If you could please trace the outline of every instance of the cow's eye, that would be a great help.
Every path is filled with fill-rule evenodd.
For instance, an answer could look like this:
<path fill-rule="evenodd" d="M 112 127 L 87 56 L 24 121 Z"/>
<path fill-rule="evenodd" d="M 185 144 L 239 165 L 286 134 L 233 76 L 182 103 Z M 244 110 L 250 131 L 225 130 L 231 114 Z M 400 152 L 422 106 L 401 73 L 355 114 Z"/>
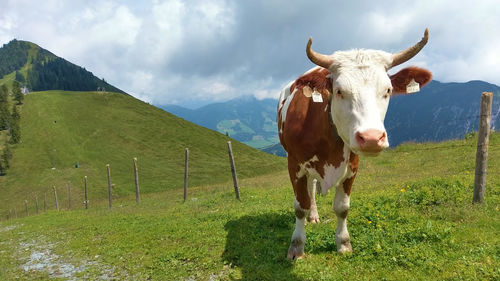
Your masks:
<path fill-rule="evenodd" d="M 339 88 L 336 93 L 338 97 L 343 98 L 343 94 L 341 90 Z"/>
<path fill-rule="evenodd" d="M 386 99 L 389 98 L 390 94 L 391 96 L 392 90 L 391 88 L 388 88 L 386 94 L 385 93 L 383 97 Z"/>

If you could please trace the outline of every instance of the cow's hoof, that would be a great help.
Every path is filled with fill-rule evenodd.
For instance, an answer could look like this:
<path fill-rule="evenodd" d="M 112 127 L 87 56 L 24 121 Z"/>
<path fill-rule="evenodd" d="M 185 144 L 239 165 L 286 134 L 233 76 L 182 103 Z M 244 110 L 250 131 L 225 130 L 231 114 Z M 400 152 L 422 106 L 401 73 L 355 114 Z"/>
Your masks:
<path fill-rule="evenodd" d="M 287 254 L 287 258 L 290 260 L 294 260 L 303 258 L 305 256 L 304 251 L 304 246 L 296 246 L 292 244 L 289 249 Z"/>
<path fill-rule="evenodd" d="M 313 223 L 320 223 L 319 216 L 316 206 L 312 206 L 312 207 L 307 218 L 308 222 Z"/>
<path fill-rule="evenodd" d="M 340 247 L 338 247 L 338 253 L 342 255 L 349 253 L 352 253 L 352 247 L 350 243 L 350 241 L 343 242 L 345 243 L 340 244 Z"/>
<path fill-rule="evenodd" d="M 313 224 L 321 222 L 320 221 L 319 216 L 316 212 L 316 214 L 312 214 L 312 212 L 308 217 L 308 222 L 313 223 Z"/>

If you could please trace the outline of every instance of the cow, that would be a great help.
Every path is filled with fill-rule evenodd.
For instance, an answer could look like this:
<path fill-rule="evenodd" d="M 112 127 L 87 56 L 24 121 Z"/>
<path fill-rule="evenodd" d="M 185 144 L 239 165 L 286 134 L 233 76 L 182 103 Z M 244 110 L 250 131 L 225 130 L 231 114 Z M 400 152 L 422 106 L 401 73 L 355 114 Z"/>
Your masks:
<path fill-rule="evenodd" d="M 319 223 L 319 218 L 315 198 L 316 190 L 324 196 L 330 188 L 335 187 L 334 203 L 333 208 L 337 218 L 337 227 L 335 237 L 338 253 L 343 254 L 352 251 L 346 219 L 350 205 L 350 191 L 358 169 L 358 155 L 375 156 L 389 146 L 388 136 L 384 126 L 384 120 L 391 95 L 410 94 L 431 81 L 433 75 L 428 70 L 418 67 L 407 67 L 392 75 L 387 74 L 388 70 L 407 61 L 413 57 L 424 47 L 428 40 L 428 29 L 426 29 L 423 38 L 415 45 L 401 52 L 393 54 L 378 50 L 357 49 L 346 51 L 337 51 L 330 55 L 320 54 L 311 49 L 312 38 L 309 38 L 306 49 L 307 56 L 316 66 L 288 84 L 281 92 L 278 104 L 277 117 L 279 139 L 287 154 L 289 176 L 295 193 L 294 206 L 296 221 L 287 255 L 288 259 L 298 259 L 304 257 L 304 246 L 306 241 L 305 228 L 306 219 L 312 223 Z"/>

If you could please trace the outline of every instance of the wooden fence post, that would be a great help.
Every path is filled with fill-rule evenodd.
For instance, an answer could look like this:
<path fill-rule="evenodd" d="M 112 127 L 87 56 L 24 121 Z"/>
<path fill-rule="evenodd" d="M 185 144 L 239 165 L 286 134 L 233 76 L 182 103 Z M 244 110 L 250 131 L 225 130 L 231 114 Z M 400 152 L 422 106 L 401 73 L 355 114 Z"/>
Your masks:
<path fill-rule="evenodd" d="M 47 210 L 47 194 L 45 191 L 44 196 L 44 212 L 48 211 Z"/>
<path fill-rule="evenodd" d="M 59 211 L 58 197 L 57 196 L 56 187 L 54 186 L 53 188 L 54 192 L 55 202 L 57 211 Z"/>
<path fill-rule="evenodd" d="M 139 204 L 140 202 L 140 198 L 139 181 L 138 174 L 137 159 L 135 156 L 133 159 L 134 169 L 135 185 L 136 199 L 136 203 Z"/>
<path fill-rule="evenodd" d="M 40 213 L 39 212 L 39 208 L 38 197 L 36 194 L 35 199 L 36 214 Z"/>
<path fill-rule="evenodd" d="M 110 166 L 108 163 L 106 166 L 107 170 L 107 174 L 108 188 L 109 208 L 111 209 L 112 207 L 112 187 L 110 171 Z"/>
<path fill-rule="evenodd" d="M 68 197 L 68 210 L 71 210 L 71 184 L 69 181 L 67 185 Z"/>
<path fill-rule="evenodd" d="M 486 172 L 490 129 L 491 118 L 492 104 L 493 93 L 489 92 L 483 92 L 481 96 L 481 105 L 477 147 L 476 158 L 475 177 L 474 184 L 473 203 L 483 203 L 484 197 L 486 186 Z"/>
<path fill-rule="evenodd" d="M 28 205 L 28 203 L 26 199 L 25 201 L 25 206 L 26 212 L 26 216 L 29 216 Z"/>
<path fill-rule="evenodd" d="M 87 185 L 87 176 L 84 176 L 84 186 L 85 202 L 84 200 L 85 205 L 85 209 L 88 209 L 88 202 L 89 204 L 88 200 Z"/>
<path fill-rule="evenodd" d="M 231 143 L 229 140 L 227 143 L 228 147 L 229 159 L 231 167 L 231 169 L 236 196 L 237 199 L 240 199 L 239 187 L 238 186 L 236 171 L 234 160 Z"/>
<path fill-rule="evenodd" d="M 187 147 L 185 150 L 185 165 L 184 182 L 184 203 L 187 199 L 187 195 L 188 183 L 188 168 L 189 154 L 189 150 Z"/>

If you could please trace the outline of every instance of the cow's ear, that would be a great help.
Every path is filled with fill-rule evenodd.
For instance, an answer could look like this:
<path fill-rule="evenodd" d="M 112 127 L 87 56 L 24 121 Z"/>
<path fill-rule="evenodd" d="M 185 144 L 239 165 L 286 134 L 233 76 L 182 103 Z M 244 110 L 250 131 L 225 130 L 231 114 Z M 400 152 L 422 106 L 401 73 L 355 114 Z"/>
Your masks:
<path fill-rule="evenodd" d="M 432 80 L 432 73 L 425 69 L 417 67 L 411 66 L 401 70 L 395 74 L 390 76 L 391 81 L 393 88 L 393 94 L 409 94 L 407 91 L 407 87 L 413 80 L 419 84 L 420 88 L 424 86 Z"/>

